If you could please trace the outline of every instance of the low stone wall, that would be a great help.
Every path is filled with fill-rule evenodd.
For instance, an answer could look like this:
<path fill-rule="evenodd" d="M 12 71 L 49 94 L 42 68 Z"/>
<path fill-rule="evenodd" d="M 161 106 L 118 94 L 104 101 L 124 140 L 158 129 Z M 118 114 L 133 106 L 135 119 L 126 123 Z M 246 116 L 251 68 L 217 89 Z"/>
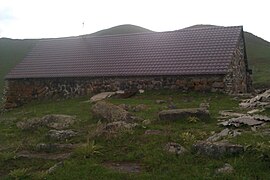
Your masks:
<path fill-rule="evenodd" d="M 148 77 L 143 77 L 103 78 L 61 78 L 39 79 L 25 79 L 7 80 L 6 83 L 4 96 L 5 100 L 5 109 L 13 108 L 29 102 L 34 99 L 61 99 L 82 96 L 94 94 L 99 92 L 132 89 L 157 90 L 163 89 L 182 90 L 209 91 L 219 91 L 224 92 L 225 86 L 223 80 L 224 76 L 220 75 L 208 75 L 206 76 L 170 76 Z"/>

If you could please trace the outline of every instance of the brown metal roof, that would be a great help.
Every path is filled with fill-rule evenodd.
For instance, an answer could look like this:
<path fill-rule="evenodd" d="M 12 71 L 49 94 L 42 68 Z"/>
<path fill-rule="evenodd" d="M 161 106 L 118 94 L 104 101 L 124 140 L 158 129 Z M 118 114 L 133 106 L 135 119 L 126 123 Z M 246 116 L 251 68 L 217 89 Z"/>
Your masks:
<path fill-rule="evenodd" d="M 97 37 L 90 37 L 84 36 L 54 39 L 40 40 L 30 53 L 6 76 L 6 79 L 29 78 L 64 77 L 95 77 L 118 76 L 142 76 L 165 75 L 190 75 L 213 74 L 225 74 L 226 72 L 242 30 L 241 26 L 235 27 L 217 27 L 186 29 L 176 31 L 135 34 Z"/>

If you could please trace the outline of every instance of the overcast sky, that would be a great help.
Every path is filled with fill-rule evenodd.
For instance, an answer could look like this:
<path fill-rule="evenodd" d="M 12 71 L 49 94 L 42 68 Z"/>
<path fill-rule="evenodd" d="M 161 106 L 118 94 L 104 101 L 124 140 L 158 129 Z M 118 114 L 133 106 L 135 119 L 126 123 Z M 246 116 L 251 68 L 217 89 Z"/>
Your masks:
<path fill-rule="evenodd" d="M 140 26 L 156 31 L 167 31 L 180 29 L 189 26 L 197 24 L 209 24 L 227 26 L 243 25 L 245 30 L 270 41 L 270 0 L 171 0 L 0 0 L 0 37 L 17 38 L 21 39 L 30 38 L 46 38 L 71 36 L 91 33 L 106 28 L 123 24 L 132 24 Z"/>

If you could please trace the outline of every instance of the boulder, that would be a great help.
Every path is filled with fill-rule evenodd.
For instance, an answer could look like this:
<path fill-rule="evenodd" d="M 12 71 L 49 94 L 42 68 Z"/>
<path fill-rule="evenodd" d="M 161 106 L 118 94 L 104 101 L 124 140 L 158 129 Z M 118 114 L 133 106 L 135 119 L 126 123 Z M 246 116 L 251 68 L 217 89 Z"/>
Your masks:
<path fill-rule="evenodd" d="M 116 94 L 116 92 L 104 92 L 97 94 L 93 96 L 90 98 L 90 102 L 93 102 L 91 103 L 96 102 L 102 100 L 103 100 Z"/>
<path fill-rule="evenodd" d="M 229 156 L 236 155 L 240 154 L 244 152 L 244 147 L 241 145 L 236 144 L 232 144 L 225 142 L 213 142 L 205 141 L 201 141 L 196 143 L 192 145 L 193 151 L 199 154 L 205 155 L 207 156 L 217 158 L 215 157 Z"/>
<path fill-rule="evenodd" d="M 99 118 L 106 121 L 107 122 L 121 121 L 130 122 L 134 120 L 134 117 L 127 111 L 113 104 L 102 101 L 100 101 L 95 104 L 95 105 L 92 106 L 92 112 L 94 117 Z"/>
<path fill-rule="evenodd" d="M 240 102 L 240 107 L 244 108 L 248 108 L 263 107 L 268 106 L 270 103 L 270 89 L 250 99 L 244 100 L 241 104 Z"/>
<path fill-rule="evenodd" d="M 136 106 L 132 108 L 134 112 L 138 112 L 143 111 L 148 109 L 148 106 L 143 104 L 138 104 L 140 105 L 136 105 Z"/>
<path fill-rule="evenodd" d="M 77 135 L 77 132 L 75 132 L 72 130 L 50 130 L 47 135 L 47 137 L 51 138 L 49 139 L 58 140 L 67 140 Z"/>
<path fill-rule="evenodd" d="M 129 98 L 135 95 L 139 92 L 137 89 L 131 89 L 129 90 L 125 90 L 124 93 L 120 93 L 116 95 L 117 98 L 121 98 L 126 99 L 124 98 Z"/>
<path fill-rule="evenodd" d="M 184 119 L 190 117 L 196 117 L 200 119 L 206 119 L 210 117 L 209 115 L 209 111 L 203 108 L 191 108 L 189 109 L 180 109 L 164 110 L 160 112 L 159 113 L 158 115 L 160 120 L 179 120 Z"/>
<path fill-rule="evenodd" d="M 169 144 L 168 142 L 165 146 L 165 150 L 170 153 L 172 153 L 178 155 L 184 154 L 184 153 L 188 151 L 184 148 L 184 147 L 177 143 L 171 142 Z"/>

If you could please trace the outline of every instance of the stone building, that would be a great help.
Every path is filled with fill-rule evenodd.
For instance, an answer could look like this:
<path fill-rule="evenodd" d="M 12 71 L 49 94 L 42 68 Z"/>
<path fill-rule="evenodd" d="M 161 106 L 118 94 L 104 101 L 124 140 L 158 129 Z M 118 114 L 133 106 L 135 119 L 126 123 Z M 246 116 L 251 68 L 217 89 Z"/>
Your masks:
<path fill-rule="evenodd" d="M 15 107 L 28 102 L 34 99 L 55 98 L 66 98 L 87 95 L 104 91 L 111 91 L 137 88 L 146 90 L 159 89 L 191 90 L 202 91 L 219 91 L 227 93 L 245 93 L 251 90 L 250 71 L 248 67 L 243 28 L 241 25 L 236 27 L 213 27 L 191 28 L 168 32 L 157 32 L 95 37 L 85 36 L 40 40 L 28 55 L 13 69 L 9 73 L 5 78 L 6 82 L 5 93 L 5 104 L 6 108 Z"/>

